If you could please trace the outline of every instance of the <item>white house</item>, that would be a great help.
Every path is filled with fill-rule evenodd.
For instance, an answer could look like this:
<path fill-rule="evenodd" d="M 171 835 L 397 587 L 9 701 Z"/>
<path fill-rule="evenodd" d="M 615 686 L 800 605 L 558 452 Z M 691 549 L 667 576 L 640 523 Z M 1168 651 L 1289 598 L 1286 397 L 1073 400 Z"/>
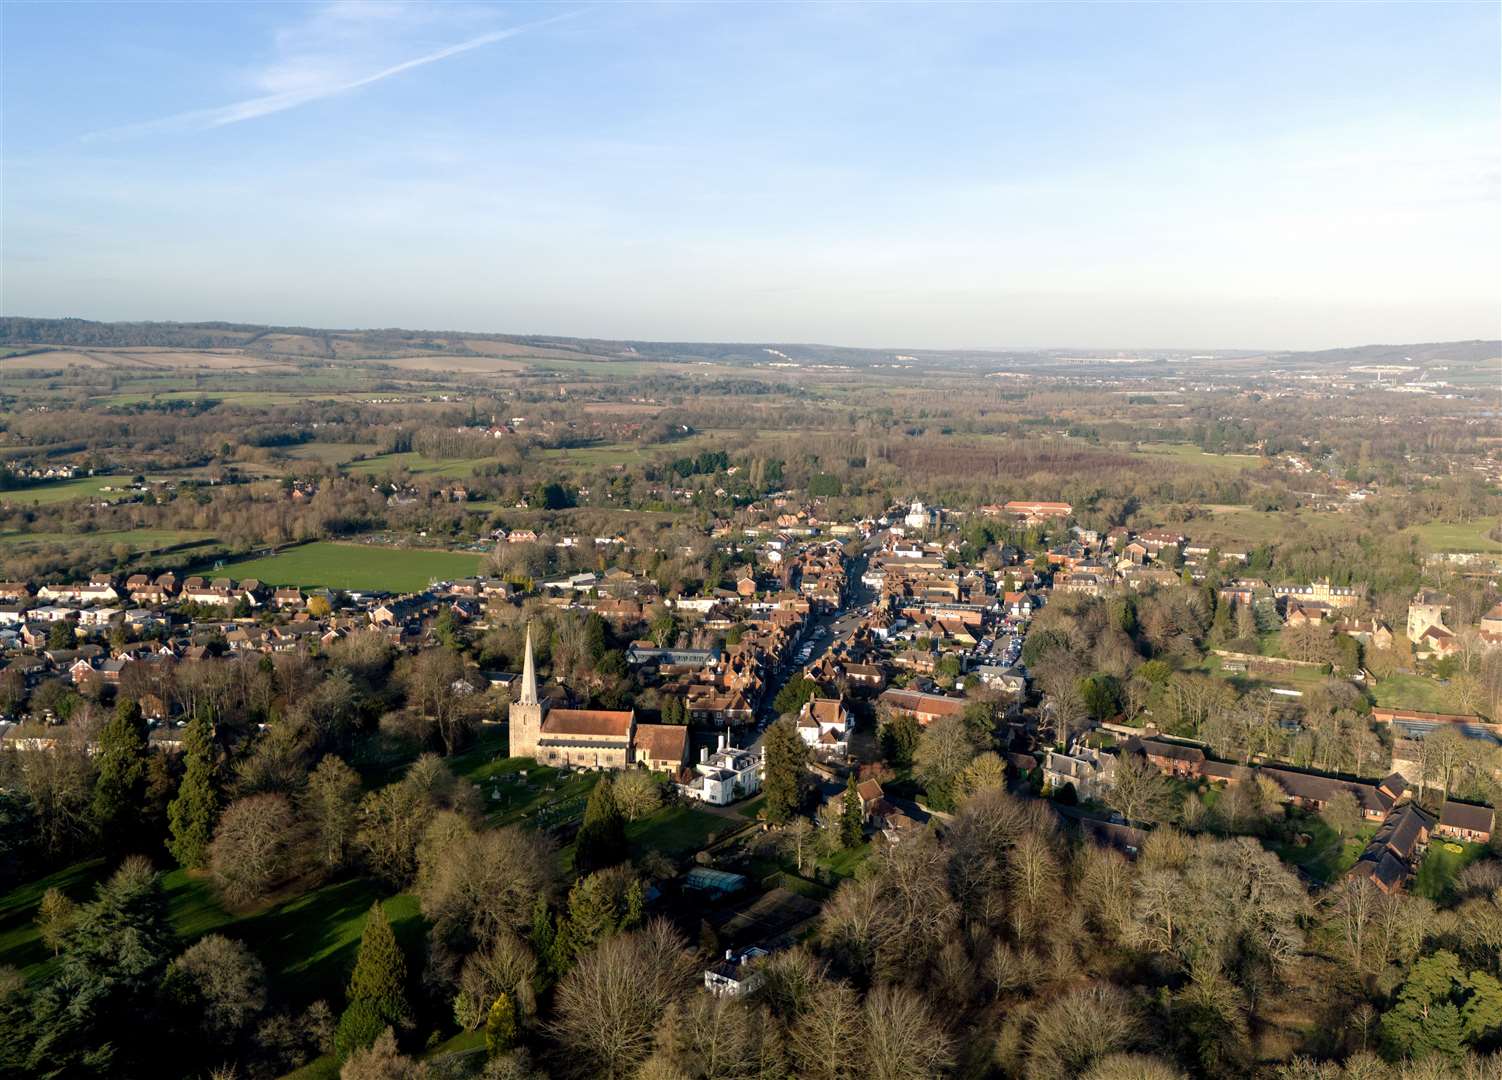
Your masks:
<path fill-rule="evenodd" d="M 813 698 L 805 703 L 798 716 L 796 724 L 799 735 L 813 749 L 844 754 L 847 750 L 848 739 L 852 724 L 851 714 L 844 708 L 842 699 L 823 699 Z"/>
<path fill-rule="evenodd" d="M 737 953 L 735 950 L 727 950 L 723 959 L 704 971 L 704 987 L 715 996 L 729 995 L 733 996 L 754 991 L 762 984 L 763 977 L 751 962 L 770 954 L 766 950 L 756 946 L 751 946 Z"/>
<path fill-rule="evenodd" d="M 694 766 L 695 774 L 689 782 L 679 785 L 679 789 L 685 796 L 717 806 L 723 806 L 761 791 L 763 775 L 763 756 L 759 753 L 728 746 L 728 735 L 722 734 L 719 741 L 719 748 L 711 755 L 705 747 L 700 749 L 700 760 Z"/>

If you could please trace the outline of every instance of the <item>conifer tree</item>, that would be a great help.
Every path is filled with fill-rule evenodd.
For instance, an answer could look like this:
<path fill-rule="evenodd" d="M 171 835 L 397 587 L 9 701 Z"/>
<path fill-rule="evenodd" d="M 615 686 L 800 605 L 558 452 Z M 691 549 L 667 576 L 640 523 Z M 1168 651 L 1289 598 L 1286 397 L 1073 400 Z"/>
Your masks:
<path fill-rule="evenodd" d="M 182 867 L 201 868 L 207 864 L 209 847 L 218 815 L 216 768 L 211 730 L 207 717 L 201 713 L 189 722 L 184 734 L 185 771 L 179 786 L 177 795 L 168 806 L 168 816 L 171 835 L 167 846 Z"/>
<path fill-rule="evenodd" d="M 92 805 L 93 816 L 107 843 L 116 844 L 126 841 L 145 804 L 145 790 L 147 774 L 147 738 L 139 707 L 134 700 L 122 699 L 100 732 L 98 752 L 95 757 L 97 772 Z"/>
<path fill-rule="evenodd" d="M 846 789 L 843 795 L 843 805 L 841 817 L 841 841 L 844 847 L 851 848 L 858 846 L 863 838 L 864 817 L 862 803 L 857 787 L 853 771 L 847 781 Z"/>
<path fill-rule="evenodd" d="M 347 991 L 348 1005 L 341 1019 L 336 1037 L 336 1047 L 342 1059 L 354 1050 L 370 1045 L 386 1027 L 403 1028 L 409 1024 L 410 1014 L 405 991 L 406 969 L 405 960 L 392 928 L 379 901 L 372 906 L 364 928 L 355 966 Z"/>
<path fill-rule="evenodd" d="M 608 777 L 602 779 L 590 793 L 575 848 L 575 870 L 580 873 L 586 873 L 621 862 L 627 855 L 624 819 L 615 801 L 612 782 Z"/>

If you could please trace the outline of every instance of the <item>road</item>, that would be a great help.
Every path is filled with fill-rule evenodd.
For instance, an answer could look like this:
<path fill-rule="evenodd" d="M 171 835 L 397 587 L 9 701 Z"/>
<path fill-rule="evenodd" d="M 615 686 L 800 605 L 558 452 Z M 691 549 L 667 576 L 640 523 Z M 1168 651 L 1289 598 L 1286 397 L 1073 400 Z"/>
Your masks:
<path fill-rule="evenodd" d="M 763 698 L 757 724 L 769 723 L 778 718 L 774 703 L 776 695 L 792 676 L 817 660 L 835 644 L 850 638 L 866 615 L 862 609 L 876 598 L 876 591 L 860 581 L 867 569 L 871 547 L 850 562 L 847 572 L 847 603 L 840 611 L 815 617 L 809 620 L 805 642 L 812 642 L 813 648 L 804 664 L 795 663 L 791 657 L 786 665 L 774 672 Z M 754 732 L 743 732 L 736 741 L 755 750 L 760 750 L 764 732 L 760 727 Z"/>

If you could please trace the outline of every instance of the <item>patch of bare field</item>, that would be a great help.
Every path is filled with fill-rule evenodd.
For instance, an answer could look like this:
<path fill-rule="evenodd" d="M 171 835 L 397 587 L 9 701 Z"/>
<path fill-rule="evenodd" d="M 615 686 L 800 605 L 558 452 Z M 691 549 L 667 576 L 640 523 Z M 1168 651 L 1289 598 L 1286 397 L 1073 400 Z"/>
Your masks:
<path fill-rule="evenodd" d="M 668 406 L 657 404 L 640 404 L 625 402 L 592 402 L 583 404 L 583 411 L 587 413 L 607 415 L 651 415 L 662 411 Z"/>
<path fill-rule="evenodd" d="M 546 347 L 480 339 L 464 339 L 459 343 L 474 352 L 487 356 L 506 357 L 529 357 L 577 360 L 583 358 L 587 359 L 588 355 L 576 350 L 559 347 Z"/>
<path fill-rule="evenodd" d="M 107 367 L 111 364 L 88 353 L 72 350 L 49 350 L 44 352 L 20 356 L 6 357 L 0 360 L 0 367 L 11 370 L 55 370 L 70 367 Z"/>
<path fill-rule="evenodd" d="M 329 351 L 323 338 L 304 335 L 282 334 L 268 334 L 254 341 L 253 346 L 258 351 L 302 356 L 327 357 Z"/>
<path fill-rule="evenodd" d="M 527 366 L 524 362 L 489 356 L 466 356 L 423 354 L 381 359 L 380 363 L 403 370 L 478 373 L 513 372 L 526 370 Z"/>

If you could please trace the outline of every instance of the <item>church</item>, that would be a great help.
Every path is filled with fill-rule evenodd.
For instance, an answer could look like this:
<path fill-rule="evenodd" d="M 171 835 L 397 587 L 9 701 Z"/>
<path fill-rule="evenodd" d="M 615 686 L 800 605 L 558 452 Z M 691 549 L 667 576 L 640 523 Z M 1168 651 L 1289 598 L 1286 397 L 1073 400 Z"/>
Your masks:
<path fill-rule="evenodd" d="M 686 763 L 688 754 L 688 728 L 675 725 L 637 725 L 634 710 L 569 709 L 553 707 L 539 696 L 530 626 L 527 631 L 524 664 L 519 697 L 509 707 L 510 756 L 531 757 L 540 764 L 578 768 L 618 770 L 635 765 L 673 773 Z"/>

